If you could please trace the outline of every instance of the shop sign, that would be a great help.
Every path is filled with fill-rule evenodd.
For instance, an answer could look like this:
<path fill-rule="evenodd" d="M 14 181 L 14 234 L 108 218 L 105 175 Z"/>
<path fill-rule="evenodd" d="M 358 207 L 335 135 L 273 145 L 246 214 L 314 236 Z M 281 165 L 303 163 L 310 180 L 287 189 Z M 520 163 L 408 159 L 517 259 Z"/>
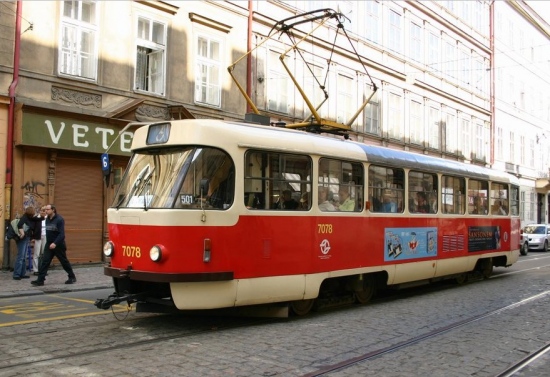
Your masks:
<path fill-rule="evenodd" d="M 104 153 L 110 146 L 109 153 L 113 155 L 130 155 L 130 149 L 133 136 L 133 131 L 123 131 L 117 139 L 121 128 L 113 125 L 89 122 L 73 119 L 39 114 L 23 113 L 22 130 L 22 144 L 36 146 L 94 153 Z M 111 147 L 114 140 L 115 142 Z"/>

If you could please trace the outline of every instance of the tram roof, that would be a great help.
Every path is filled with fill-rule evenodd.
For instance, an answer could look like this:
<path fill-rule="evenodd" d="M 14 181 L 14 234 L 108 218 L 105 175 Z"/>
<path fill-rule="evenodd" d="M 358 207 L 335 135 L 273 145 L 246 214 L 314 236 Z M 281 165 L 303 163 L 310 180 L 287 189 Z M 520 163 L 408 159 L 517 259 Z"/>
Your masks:
<path fill-rule="evenodd" d="M 199 126 L 201 130 L 198 134 L 191 132 L 199 138 L 217 138 L 226 143 L 229 137 L 223 130 L 233 133 L 232 137 L 236 138 L 239 147 L 256 148 L 266 148 L 288 152 L 313 154 L 335 158 L 362 160 L 381 165 L 420 170 L 433 173 L 440 173 L 519 184 L 519 179 L 505 172 L 491 169 L 480 166 L 437 157 L 366 144 L 318 135 L 295 130 L 247 123 L 220 120 L 190 119 L 171 121 L 171 124 L 184 126 L 174 128 L 168 144 L 177 143 L 185 133 L 189 137 L 190 126 Z M 137 129 L 135 136 L 144 142 L 146 135 L 145 129 L 141 130 Z M 171 138 L 179 133 L 179 137 Z"/>
<path fill-rule="evenodd" d="M 499 171 L 476 165 L 463 163 L 457 161 L 404 151 L 396 150 L 388 148 L 357 143 L 366 153 L 368 161 L 373 163 L 420 170 L 436 173 L 441 173 L 462 176 L 466 176 L 471 178 L 493 180 L 512 183 L 519 184 L 519 180 L 515 177 L 505 172 Z"/>

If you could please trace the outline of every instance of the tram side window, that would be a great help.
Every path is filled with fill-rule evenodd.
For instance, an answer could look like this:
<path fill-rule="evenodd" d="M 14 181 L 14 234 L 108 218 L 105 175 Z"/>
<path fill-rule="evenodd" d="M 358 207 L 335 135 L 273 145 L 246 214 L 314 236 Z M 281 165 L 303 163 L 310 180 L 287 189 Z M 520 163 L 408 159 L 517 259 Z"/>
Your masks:
<path fill-rule="evenodd" d="M 437 175 L 433 174 L 416 171 L 409 171 L 408 177 L 409 191 L 409 211 L 412 213 L 437 213 L 438 205 L 437 188 L 438 186 Z"/>
<path fill-rule="evenodd" d="M 371 209 L 372 212 L 400 213 L 404 211 L 404 173 L 403 169 L 393 168 L 389 168 L 370 164 L 368 176 L 368 198 L 372 204 Z"/>
<path fill-rule="evenodd" d="M 513 216 L 519 216 L 519 187 L 517 186 L 511 186 L 510 191 L 510 198 L 509 202 L 510 206 L 510 214 Z"/>
<path fill-rule="evenodd" d="M 471 179 L 468 182 L 468 214 L 475 214 L 484 215 L 488 213 L 487 201 L 488 199 L 488 183 L 489 182 Z"/>
<path fill-rule="evenodd" d="M 321 211 L 347 211 L 360 212 L 363 208 L 363 196 L 364 172 L 362 164 L 354 162 L 323 158 L 319 162 L 318 197 L 318 206 Z"/>
<path fill-rule="evenodd" d="M 447 176 L 442 176 L 442 188 L 441 201 L 442 213 L 449 214 L 465 214 L 465 179 L 463 178 Z"/>
<path fill-rule="evenodd" d="M 508 185 L 503 183 L 491 182 L 490 201 L 491 199 L 491 215 L 506 216 L 509 212 L 509 200 Z"/>
<path fill-rule="evenodd" d="M 311 190 L 312 162 L 309 156 L 252 150 L 245 154 L 245 175 L 244 179 L 245 195 L 244 200 L 245 206 L 250 209 L 297 210 L 307 210 L 311 208 L 309 200 Z"/>

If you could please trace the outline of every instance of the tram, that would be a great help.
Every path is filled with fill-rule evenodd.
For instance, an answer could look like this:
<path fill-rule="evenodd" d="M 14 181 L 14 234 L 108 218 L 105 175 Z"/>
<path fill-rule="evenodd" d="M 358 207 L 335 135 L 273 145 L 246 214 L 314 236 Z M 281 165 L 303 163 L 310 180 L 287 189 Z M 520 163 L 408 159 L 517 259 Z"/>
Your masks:
<path fill-rule="evenodd" d="M 122 302 L 137 303 L 137 311 L 183 311 L 256 306 L 269 304 L 289 308 L 291 313 L 303 315 L 316 308 L 343 303 L 367 303 L 379 287 L 399 287 L 451 278 L 461 283 L 473 275 L 489 277 L 495 267 L 509 267 L 519 258 L 519 184 L 517 178 L 506 173 L 474 165 L 290 129 L 219 120 L 191 119 L 147 124 L 137 129 L 132 142 L 132 156 L 107 214 L 109 239 L 102 250 L 108 262 L 104 268 L 105 275 L 113 277 L 115 294 L 95 302 L 98 308 L 105 309 Z"/>

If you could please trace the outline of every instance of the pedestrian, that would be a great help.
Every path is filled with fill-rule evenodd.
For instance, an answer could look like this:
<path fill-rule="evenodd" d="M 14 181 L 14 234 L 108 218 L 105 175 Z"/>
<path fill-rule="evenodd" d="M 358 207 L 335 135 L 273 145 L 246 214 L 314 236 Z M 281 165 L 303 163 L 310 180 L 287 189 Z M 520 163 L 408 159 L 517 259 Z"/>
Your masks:
<path fill-rule="evenodd" d="M 27 251 L 30 240 L 30 236 L 34 227 L 33 221 L 35 214 L 35 209 L 29 206 L 25 209 L 25 213 L 20 217 L 18 224 L 19 239 L 16 239 L 17 251 L 16 262 L 15 260 L 13 275 L 13 279 L 16 280 L 26 279 L 31 276 L 26 275 L 26 263 L 25 263 Z"/>
<path fill-rule="evenodd" d="M 43 286 L 49 266 L 54 256 L 59 260 L 63 268 L 68 273 L 68 279 L 64 284 L 73 284 L 77 281 L 71 265 L 66 255 L 66 249 L 64 223 L 63 217 L 56 212 L 56 208 L 53 204 L 49 204 L 45 206 L 47 216 L 46 219 L 46 239 L 42 261 L 39 267 L 39 272 L 37 280 L 31 282 L 32 285 L 37 286 Z"/>
<path fill-rule="evenodd" d="M 39 214 L 35 216 L 39 218 L 40 221 L 34 221 L 34 227 L 32 235 L 33 249 L 33 271 L 34 275 L 38 275 L 39 266 L 40 258 L 43 253 L 45 242 L 46 229 L 45 225 L 46 217 L 46 213 L 45 206 L 42 206 Z"/>

